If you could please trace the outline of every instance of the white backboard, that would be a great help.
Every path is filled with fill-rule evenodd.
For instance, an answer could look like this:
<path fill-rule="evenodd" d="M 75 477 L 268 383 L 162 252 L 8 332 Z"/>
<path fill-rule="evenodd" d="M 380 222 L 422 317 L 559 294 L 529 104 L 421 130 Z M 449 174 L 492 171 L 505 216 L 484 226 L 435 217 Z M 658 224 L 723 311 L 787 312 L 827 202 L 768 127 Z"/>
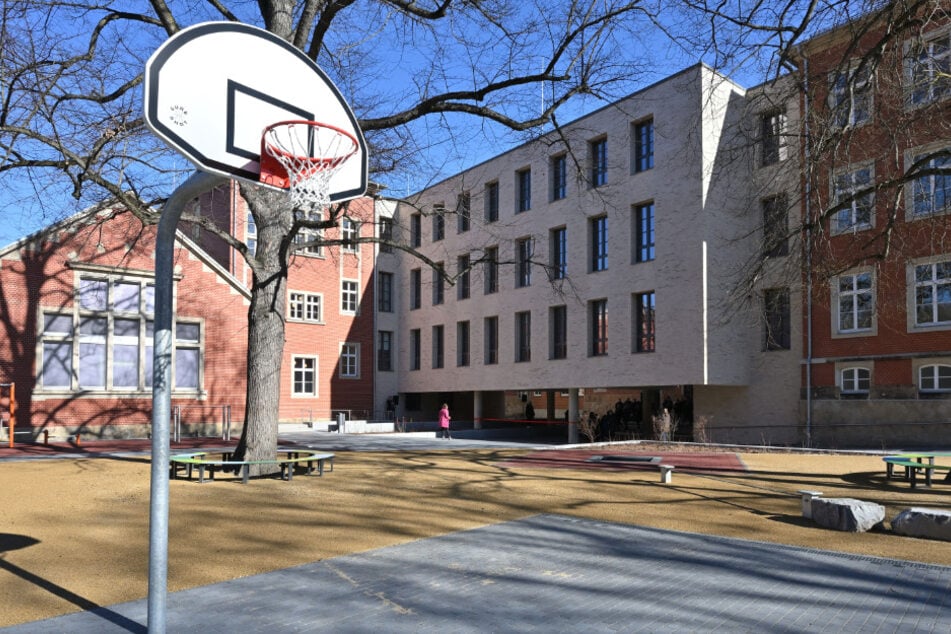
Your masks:
<path fill-rule="evenodd" d="M 258 184 L 262 132 L 266 126 L 279 121 L 304 119 L 329 124 L 350 132 L 358 141 L 358 153 L 347 161 L 331 180 L 331 200 L 337 202 L 360 196 L 366 192 L 368 167 L 366 143 L 352 111 L 336 87 L 319 67 L 298 49 L 274 34 L 250 25 L 234 22 L 208 22 L 183 29 L 161 45 L 147 61 L 145 73 L 145 120 L 150 129 L 192 161 L 199 169 Z"/>

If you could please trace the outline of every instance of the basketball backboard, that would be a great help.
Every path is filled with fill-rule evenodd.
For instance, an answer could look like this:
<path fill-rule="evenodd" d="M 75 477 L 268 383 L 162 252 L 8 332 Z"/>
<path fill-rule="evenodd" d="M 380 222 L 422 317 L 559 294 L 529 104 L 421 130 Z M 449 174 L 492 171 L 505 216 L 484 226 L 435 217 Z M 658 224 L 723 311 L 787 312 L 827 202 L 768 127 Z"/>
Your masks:
<path fill-rule="evenodd" d="M 259 184 L 262 134 L 267 125 L 286 120 L 311 120 L 334 126 L 352 134 L 358 141 L 358 152 L 343 165 L 330 182 L 330 199 L 337 202 L 360 196 L 366 192 L 368 167 L 366 143 L 352 110 L 323 71 L 301 51 L 276 35 L 257 27 L 235 22 L 207 22 L 181 30 L 162 44 L 147 61 L 145 72 L 145 120 L 150 129 L 187 157 L 201 170 Z"/>

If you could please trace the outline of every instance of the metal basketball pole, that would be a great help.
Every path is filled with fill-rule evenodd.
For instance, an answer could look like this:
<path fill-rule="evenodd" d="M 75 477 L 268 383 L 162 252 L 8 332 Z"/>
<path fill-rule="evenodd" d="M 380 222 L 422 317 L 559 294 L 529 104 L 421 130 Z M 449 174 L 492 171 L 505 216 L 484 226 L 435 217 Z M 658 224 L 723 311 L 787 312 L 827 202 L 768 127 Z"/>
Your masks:
<path fill-rule="evenodd" d="M 149 634 L 166 634 L 166 617 L 168 550 L 170 429 L 173 302 L 174 243 L 178 222 L 187 203 L 224 182 L 226 178 L 206 172 L 196 171 L 172 193 L 163 208 L 157 231 L 155 257 L 155 294 L 152 415 L 149 555 L 148 630 Z"/>

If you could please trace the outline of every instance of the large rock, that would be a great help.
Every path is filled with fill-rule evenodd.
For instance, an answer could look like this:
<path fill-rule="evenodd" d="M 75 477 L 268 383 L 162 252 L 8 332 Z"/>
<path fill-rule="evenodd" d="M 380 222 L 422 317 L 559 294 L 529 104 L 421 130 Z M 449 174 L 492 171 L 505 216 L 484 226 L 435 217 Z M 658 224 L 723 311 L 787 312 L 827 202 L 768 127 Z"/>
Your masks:
<path fill-rule="evenodd" d="M 864 532 L 881 525 L 884 521 L 885 513 L 884 506 L 874 503 L 848 498 L 819 498 L 811 499 L 811 507 L 812 519 L 821 526 L 837 530 L 851 532 Z"/>
<path fill-rule="evenodd" d="M 897 517 L 892 520 L 891 525 L 893 531 L 898 534 L 915 537 L 922 537 L 947 541 L 951 541 L 951 511 L 916 507 L 904 510 Z"/>

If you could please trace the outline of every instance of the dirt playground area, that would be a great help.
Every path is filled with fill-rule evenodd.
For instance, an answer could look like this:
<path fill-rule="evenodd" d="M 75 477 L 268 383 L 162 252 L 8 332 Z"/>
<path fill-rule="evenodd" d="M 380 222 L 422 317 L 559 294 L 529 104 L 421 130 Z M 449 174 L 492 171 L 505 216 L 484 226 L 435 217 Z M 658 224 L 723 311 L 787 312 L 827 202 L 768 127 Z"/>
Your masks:
<path fill-rule="evenodd" d="M 170 482 L 169 591 L 178 590 L 543 513 L 557 513 L 599 520 L 773 542 L 873 556 L 951 565 L 951 543 L 898 536 L 888 531 L 888 521 L 909 506 L 951 510 L 951 483 L 937 482 L 933 488 L 912 489 L 902 480 L 887 480 L 881 456 L 689 451 L 639 447 L 544 451 L 501 449 L 362 452 L 338 452 L 333 470 L 322 477 L 298 475 L 289 482 L 273 479 L 254 479 L 246 485 L 229 478 L 203 483 L 178 479 Z M 0 469 L 0 627 L 146 597 L 148 589 L 148 556 L 150 464 L 147 454 L 111 457 L 2 461 Z M 825 497 L 848 497 L 880 503 L 887 508 L 885 529 L 855 534 L 822 529 L 801 517 L 800 489 L 821 491 Z M 664 462 L 677 465 L 669 484 L 661 484 L 657 468 L 617 459 L 591 461 L 592 454 L 633 455 L 665 455 Z"/>

